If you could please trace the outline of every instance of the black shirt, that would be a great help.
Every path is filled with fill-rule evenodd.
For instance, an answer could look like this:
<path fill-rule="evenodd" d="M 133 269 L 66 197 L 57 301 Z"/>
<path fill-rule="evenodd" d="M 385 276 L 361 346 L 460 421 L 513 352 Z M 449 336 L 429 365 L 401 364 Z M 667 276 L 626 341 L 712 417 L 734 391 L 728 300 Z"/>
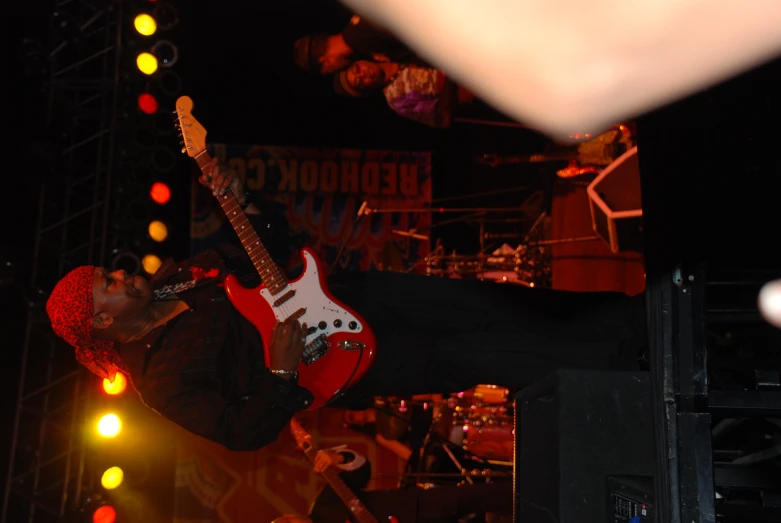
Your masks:
<path fill-rule="evenodd" d="M 142 339 L 119 345 L 119 351 L 129 370 L 132 382 L 145 404 L 188 431 L 219 443 L 232 450 L 254 450 L 274 441 L 287 424 L 294 412 L 305 409 L 312 400 L 311 394 L 304 388 L 275 376 L 265 367 L 262 341 L 255 327 L 240 314 L 227 299 L 221 285 L 222 278 L 229 272 L 232 259 L 215 250 L 209 250 L 189 260 L 164 268 L 153 284 L 154 289 L 169 284 L 193 279 L 190 268 L 219 269 L 220 277 L 200 280 L 198 286 L 179 295 L 190 307 L 189 311 L 181 313 L 166 324 L 155 329 Z"/>

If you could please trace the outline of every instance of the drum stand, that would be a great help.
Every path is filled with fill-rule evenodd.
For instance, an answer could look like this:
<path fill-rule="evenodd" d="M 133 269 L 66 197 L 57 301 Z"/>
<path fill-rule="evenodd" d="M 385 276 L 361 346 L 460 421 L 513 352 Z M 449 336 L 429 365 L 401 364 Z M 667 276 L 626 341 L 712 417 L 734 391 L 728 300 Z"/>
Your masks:
<path fill-rule="evenodd" d="M 466 469 L 455 456 L 446 444 L 443 449 L 454 464 L 460 471 L 463 476 L 464 476 L 466 481 L 470 484 L 474 484 L 474 482 Z"/>
<path fill-rule="evenodd" d="M 512 467 L 514 463 L 488 459 L 463 449 L 467 458 L 472 459 L 484 465 L 484 468 L 467 469 L 453 453 L 451 447 L 462 448 L 455 443 L 435 432 L 432 424 L 428 430 L 422 446 L 419 450 L 421 459 L 425 451 L 433 441 L 440 443 L 445 453 L 459 471 L 459 473 L 404 472 L 400 476 L 400 484 L 406 479 L 415 478 L 415 484 L 419 483 L 421 479 L 428 479 L 463 478 L 468 484 L 474 484 L 474 478 L 483 478 L 489 481 L 496 477 L 512 477 L 511 473 L 504 470 L 497 470 L 489 467 Z M 382 410 L 388 415 L 409 423 L 409 420 L 401 417 L 391 408 L 386 405 L 375 404 L 374 409 Z M 411 406 L 416 403 L 402 400 L 402 409 Z"/>

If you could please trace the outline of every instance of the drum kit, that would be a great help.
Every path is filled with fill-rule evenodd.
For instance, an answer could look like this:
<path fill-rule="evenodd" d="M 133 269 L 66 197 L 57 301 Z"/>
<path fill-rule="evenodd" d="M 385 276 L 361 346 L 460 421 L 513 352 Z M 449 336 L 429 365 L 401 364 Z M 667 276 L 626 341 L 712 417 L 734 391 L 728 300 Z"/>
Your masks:
<path fill-rule="evenodd" d="M 452 424 L 449 441 L 462 447 L 468 453 L 496 465 L 512 465 L 514 442 L 514 423 L 512 402 L 509 401 L 509 390 L 493 385 L 479 385 L 472 390 L 456 394 L 448 399 L 448 409 L 452 415 Z"/>
<path fill-rule="evenodd" d="M 438 224 L 463 222 L 478 224 L 479 234 L 477 240 L 478 252 L 474 254 L 447 253 L 439 239 L 435 248 L 427 255 L 405 268 L 400 254 L 392 242 L 387 244 L 377 263 L 380 269 L 407 272 L 423 273 L 430 276 L 464 279 L 475 279 L 537 287 L 550 287 L 552 282 L 552 245 L 559 241 L 544 239 L 548 233 L 549 217 L 545 211 L 540 212 L 528 228 L 519 226 L 533 220 L 530 210 L 541 206 L 542 192 L 537 190 L 521 206 L 504 208 L 437 208 L 438 213 L 464 213 L 468 214 Z M 399 208 L 371 209 L 362 207 L 364 215 L 401 212 L 431 212 L 431 208 Z M 393 235 L 425 241 L 431 240 L 429 236 L 415 229 L 407 231 L 393 229 Z M 487 225 L 498 227 L 503 225 L 511 227 L 504 232 L 486 232 Z M 518 214 L 518 217 L 488 218 L 490 213 Z M 522 240 L 516 247 L 502 242 L 511 239 Z"/>
<path fill-rule="evenodd" d="M 489 384 L 482 384 L 466 391 L 445 395 L 416 396 L 411 399 L 385 398 L 375 398 L 375 404 L 378 408 L 407 419 L 410 409 L 422 409 L 431 413 L 431 424 L 419 453 L 408 467 L 407 473 L 419 484 L 423 482 L 431 486 L 440 483 L 452 483 L 453 479 L 471 483 L 474 477 L 506 476 L 511 473 L 514 454 L 514 403 L 509 389 Z"/>
<path fill-rule="evenodd" d="M 537 246 L 522 244 L 514 248 L 506 244 L 489 254 L 460 255 L 455 253 L 445 254 L 442 249 L 436 249 L 424 259 L 426 275 L 458 279 L 474 279 L 536 287 L 550 287 L 552 276 L 550 258 L 550 249 L 545 246 Z"/>

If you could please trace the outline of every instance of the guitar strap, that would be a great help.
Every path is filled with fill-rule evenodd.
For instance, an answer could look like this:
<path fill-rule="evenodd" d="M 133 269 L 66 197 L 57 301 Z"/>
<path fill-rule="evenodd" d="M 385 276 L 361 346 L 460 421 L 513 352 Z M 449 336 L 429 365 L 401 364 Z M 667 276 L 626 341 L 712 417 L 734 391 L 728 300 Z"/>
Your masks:
<path fill-rule="evenodd" d="M 197 266 L 192 266 L 189 269 L 193 276 L 193 279 L 163 286 L 153 292 L 153 301 L 162 300 L 172 295 L 180 293 L 191 289 L 200 284 L 213 282 L 215 277 L 221 272 L 217 269 L 211 269 L 207 271 Z"/>
<path fill-rule="evenodd" d="M 190 281 L 181 282 L 174 284 L 166 285 L 161 288 L 154 291 L 153 296 L 153 301 L 161 300 L 175 294 L 180 293 L 193 288 L 197 284 L 197 280 L 188 280 Z"/>

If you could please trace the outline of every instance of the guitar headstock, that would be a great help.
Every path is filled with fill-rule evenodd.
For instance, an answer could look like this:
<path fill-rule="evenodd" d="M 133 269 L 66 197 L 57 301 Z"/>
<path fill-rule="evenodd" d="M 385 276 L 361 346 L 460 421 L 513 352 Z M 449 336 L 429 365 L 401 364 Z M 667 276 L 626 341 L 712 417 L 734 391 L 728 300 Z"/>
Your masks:
<path fill-rule="evenodd" d="M 206 149 L 206 139 L 207 131 L 192 115 L 193 102 L 191 98 L 187 96 L 182 96 L 177 99 L 175 113 L 176 119 L 176 127 L 179 132 L 180 142 L 182 146 L 182 152 L 193 158 Z"/>
<path fill-rule="evenodd" d="M 305 451 L 311 447 L 311 443 L 312 439 L 311 435 L 303 429 L 301 425 L 295 417 L 293 417 L 290 422 L 290 426 L 291 432 L 296 442 L 297 446 L 300 450 Z"/>

